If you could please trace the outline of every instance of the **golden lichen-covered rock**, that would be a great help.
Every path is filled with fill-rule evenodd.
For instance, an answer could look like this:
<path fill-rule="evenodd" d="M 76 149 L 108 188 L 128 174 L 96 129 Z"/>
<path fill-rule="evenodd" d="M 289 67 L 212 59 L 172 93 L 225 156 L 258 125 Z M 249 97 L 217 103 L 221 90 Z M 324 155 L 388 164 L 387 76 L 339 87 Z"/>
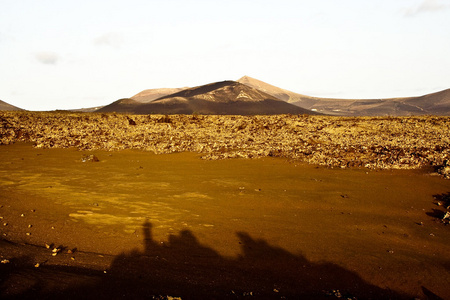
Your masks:
<path fill-rule="evenodd" d="M 112 151 L 127 149 L 139 149 L 156 153 L 169 153 L 186 151 L 200 153 L 204 159 L 283 157 L 331 167 L 359 167 L 388 169 L 397 168 L 416 168 L 427 165 L 439 167 L 439 173 L 448 178 L 450 174 L 450 117 L 340 117 L 301 115 L 236 116 L 212 115 L 136 115 L 130 116 L 118 114 L 44 112 L 0 112 L 0 144 L 10 144 L 18 141 L 31 142 L 38 148 L 57 148 L 74 147 L 83 150 L 102 149 Z"/>

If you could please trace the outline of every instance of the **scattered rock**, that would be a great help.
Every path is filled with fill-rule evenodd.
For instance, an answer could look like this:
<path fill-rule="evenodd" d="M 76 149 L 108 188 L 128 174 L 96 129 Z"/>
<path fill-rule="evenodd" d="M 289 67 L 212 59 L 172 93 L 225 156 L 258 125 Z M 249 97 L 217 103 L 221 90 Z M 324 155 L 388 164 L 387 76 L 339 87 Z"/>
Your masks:
<path fill-rule="evenodd" d="M 282 157 L 314 164 L 332 167 L 348 167 L 376 169 L 408 169 L 431 165 L 438 168 L 437 172 L 446 178 L 450 178 L 450 148 L 447 135 L 435 132 L 450 132 L 450 124 L 447 117 L 424 116 L 418 117 L 337 117 L 302 115 L 233 116 L 149 115 L 138 115 L 108 114 L 107 118 L 99 114 L 62 113 L 54 112 L 2 112 L 0 117 L 8 123 L 8 127 L 0 127 L 0 144 L 9 144 L 20 141 L 33 143 L 38 148 L 62 148 L 75 147 L 80 150 L 106 150 L 139 149 L 156 153 L 191 152 L 201 153 L 203 159 L 255 158 L 271 156 Z M 94 155 L 85 155 L 83 161 L 98 161 Z M 19 129 L 23 134 L 17 135 Z"/>
<path fill-rule="evenodd" d="M 2 265 L 3 264 L 7 264 L 11 262 L 7 259 L 5 259 L 1 260 Z"/>
<path fill-rule="evenodd" d="M 96 156 L 91 154 L 92 155 L 84 155 L 81 160 L 83 161 L 81 162 L 99 162 L 99 160 Z"/>

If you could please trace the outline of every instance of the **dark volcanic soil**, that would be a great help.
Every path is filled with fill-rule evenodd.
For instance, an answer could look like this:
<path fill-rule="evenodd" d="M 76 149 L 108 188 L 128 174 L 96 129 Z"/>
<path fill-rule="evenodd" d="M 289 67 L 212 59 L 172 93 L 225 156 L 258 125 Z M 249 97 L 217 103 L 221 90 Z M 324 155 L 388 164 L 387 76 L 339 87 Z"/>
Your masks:
<path fill-rule="evenodd" d="M 90 161 L 84 152 L 73 149 L 36 149 L 27 144 L 0 146 L 0 211 L 1 223 L 0 259 L 0 294 L 2 298 L 117 298 L 128 297 L 141 299 L 168 295 L 184 299 L 215 298 L 296 299 L 300 298 L 331 299 L 340 294 L 361 299 L 400 299 L 425 298 L 426 293 L 432 293 L 445 299 L 449 297 L 450 260 L 450 230 L 439 220 L 444 208 L 437 205 L 435 198 L 450 193 L 450 181 L 413 170 L 375 171 L 352 169 L 332 169 L 288 162 L 283 159 L 268 158 L 255 160 L 242 159 L 206 161 L 190 153 L 155 155 L 147 152 L 126 150 L 118 152 L 90 151 L 99 161 Z"/>

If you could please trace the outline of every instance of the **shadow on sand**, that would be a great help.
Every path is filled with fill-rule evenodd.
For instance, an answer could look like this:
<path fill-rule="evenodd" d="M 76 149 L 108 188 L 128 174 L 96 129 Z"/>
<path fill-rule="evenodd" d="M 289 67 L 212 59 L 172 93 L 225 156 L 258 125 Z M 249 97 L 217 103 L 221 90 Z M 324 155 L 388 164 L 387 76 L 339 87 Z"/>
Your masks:
<path fill-rule="evenodd" d="M 203 246 L 189 230 L 182 231 L 177 235 L 171 235 L 167 243 L 157 243 L 152 237 L 152 224 L 146 221 L 142 226 L 145 239 L 145 251 L 134 250 L 115 257 L 107 273 L 72 267 L 42 267 L 37 271 L 30 267 L 32 260 L 26 257 L 18 258 L 13 270 L 6 267 L 0 274 L 0 288 L 12 276 L 21 270 L 25 273 L 29 270 L 29 276 L 40 277 L 32 286 L 11 298 L 112 299 L 165 299 L 165 295 L 187 299 L 312 299 L 331 299 L 341 297 L 363 299 L 411 299 L 411 296 L 404 295 L 369 284 L 355 273 L 332 263 L 312 263 L 301 255 L 295 255 L 281 248 L 269 245 L 266 241 L 253 238 L 245 232 L 237 232 L 240 241 L 241 255 L 236 258 L 223 257 L 211 248 Z M 77 280 L 68 280 L 69 284 L 55 284 L 59 279 L 63 281 L 68 276 Z M 9 295 L 2 294 L 0 289 L 0 297 Z"/>

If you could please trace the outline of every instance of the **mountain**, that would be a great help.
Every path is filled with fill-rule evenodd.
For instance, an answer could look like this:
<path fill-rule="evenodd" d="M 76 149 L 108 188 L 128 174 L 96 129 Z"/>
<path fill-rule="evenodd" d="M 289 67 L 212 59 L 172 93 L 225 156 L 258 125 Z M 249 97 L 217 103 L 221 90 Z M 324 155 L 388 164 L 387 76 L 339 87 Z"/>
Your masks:
<path fill-rule="evenodd" d="M 131 99 L 135 100 L 135 101 L 143 103 L 147 103 L 162 97 L 175 93 L 179 92 L 185 89 L 187 89 L 187 87 L 183 88 L 169 88 L 149 89 L 145 90 L 131 97 Z"/>
<path fill-rule="evenodd" d="M 0 101 L 0 111 L 15 111 L 24 110 L 22 109 L 7 103 L 1 100 Z"/>
<path fill-rule="evenodd" d="M 421 110 L 426 114 L 441 115 L 450 115 L 450 88 L 442 91 L 437 92 L 418 97 L 406 98 L 404 102 L 407 106 L 408 105 L 416 107 Z"/>
<path fill-rule="evenodd" d="M 274 86 L 262 81 L 253 78 L 248 76 L 244 76 L 236 81 L 238 82 L 257 89 L 275 97 L 286 102 L 291 103 L 307 100 L 314 97 L 311 97 L 296 93 Z"/>
<path fill-rule="evenodd" d="M 147 114 L 151 113 L 166 114 L 190 114 L 194 113 L 205 114 L 234 115 L 279 114 L 316 114 L 316 113 L 288 103 L 266 93 L 246 85 L 233 81 L 222 81 L 191 88 L 184 89 L 178 92 L 164 96 L 150 102 L 142 103 L 133 98 L 121 99 L 113 103 L 98 110 L 101 112 L 122 112 L 138 114 Z"/>
<path fill-rule="evenodd" d="M 348 116 L 401 116 L 424 115 L 433 115 L 450 116 L 450 88 L 439 92 L 416 97 L 395 98 L 383 99 L 357 99 L 353 100 L 345 99 L 338 99 L 316 98 L 314 102 L 312 100 L 309 105 L 305 105 L 305 102 L 295 102 L 294 105 L 298 105 L 308 109 L 326 114 Z"/>
<path fill-rule="evenodd" d="M 417 97 L 396 98 L 384 99 L 344 99 L 322 98 L 303 95 L 280 88 L 248 76 L 244 76 L 237 81 L 241 83 L 256 88 L 282 100 L 286 101 L 300 107 L 325 114 L 345 116 L 384 116 L 388 115 L 393 116 L 428 115 L 450 115 L 450 89 L 439 92 Z"/>

